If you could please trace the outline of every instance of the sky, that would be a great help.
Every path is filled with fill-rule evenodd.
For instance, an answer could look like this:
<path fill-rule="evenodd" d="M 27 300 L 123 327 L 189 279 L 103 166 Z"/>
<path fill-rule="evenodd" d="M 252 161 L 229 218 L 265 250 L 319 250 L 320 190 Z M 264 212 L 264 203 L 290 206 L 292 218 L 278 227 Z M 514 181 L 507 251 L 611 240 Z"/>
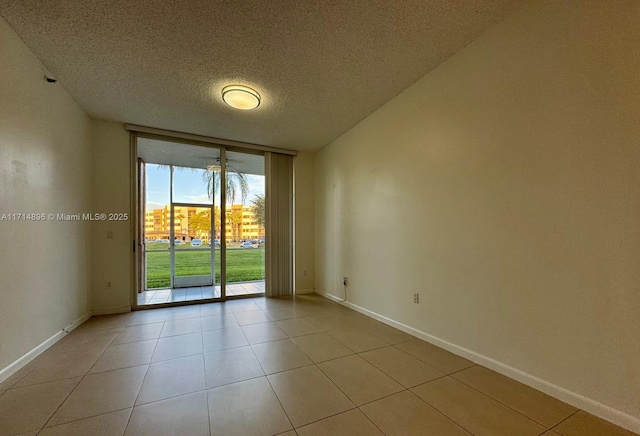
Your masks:
<path fill-rule="evenodd" d="M 211 200 L 208 197 L 206 184 L 202 177 L 204 170 L 193 170 L 186 169 L 182 170 L 176 170 L 174 174 L 174 202 L 188 203 L 211 204 Z M 147 191 L 147 195 L 146 210 L 151 210 L 163 207 L 168 204 L 170 199 L 169 192 L 170 183 L 169 168 L 147 163 L 146 168 L 147 183 L 146 187 Z M 247 175 L 250 190 L 244 205 L 250 205 L 256 195 L 265 195 L 265 187 L 264 176 L 260 175 Z M 238 205 L 242 200 L 239 194 L 233 203 Z M 216 206 L 220 204 L 220 198 L 218 194 L 215 199 Z"/>

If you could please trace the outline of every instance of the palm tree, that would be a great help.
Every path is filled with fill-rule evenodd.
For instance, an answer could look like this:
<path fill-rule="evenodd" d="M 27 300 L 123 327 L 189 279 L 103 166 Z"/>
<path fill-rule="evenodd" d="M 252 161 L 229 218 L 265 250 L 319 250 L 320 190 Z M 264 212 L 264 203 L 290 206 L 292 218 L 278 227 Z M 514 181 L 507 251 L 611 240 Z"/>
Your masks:
<path fill-rule="evenodd" d="M 226 201 L 228 206 L 234 203 L 238 194 L 240 194 L 242 204 L 244 204 L 249 193 L 249 184 L 247 179 L 247 175 L 241 172 L 231 165 L 232 164 L 227 163 L 226 168 Z M 207 190 L 209 198 L 212 198 L 220 183 L 221 168 L 218 160 L 217 164 L 209 165 L 203 175 L 203 179 L 207 185 Z"/>
<path fill-rule="evenodd" d="M 227 204 L 230 205 L 234 203 L 239 193 L 240 195 L 242 204 L 244 204 L 249 193 L 249 183 L 246 175 L 238 170 L 228 162 L 226 166 L 227 170 L 226 180 L 227 184 L 226 195 Z M 207 186 L 208 199 L 212 199 L 215 192 L 220 183 L 220 175 L 221 171 L 220 160 L 218 157 L 215 164 L 207 166 L 206 171 L 202 174 L 203 179 Z M 169 168 L 169 165 L 161 164 L 156 164 L 158 168 Z M 184 167 L 174 166 L 173 169 L 183 170 L 188 169 Z M 189 168 L 193 171 L 198 171 L 198 168 Z"/>

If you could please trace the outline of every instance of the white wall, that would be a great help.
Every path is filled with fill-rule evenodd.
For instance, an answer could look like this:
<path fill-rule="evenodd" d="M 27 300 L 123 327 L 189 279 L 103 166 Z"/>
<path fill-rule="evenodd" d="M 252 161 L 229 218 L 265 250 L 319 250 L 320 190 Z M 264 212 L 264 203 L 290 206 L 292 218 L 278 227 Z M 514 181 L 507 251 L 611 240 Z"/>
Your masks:
<path fill-rule="evenodd" d="M 91 171 L 90 120 L 63 88 L 64 84 L 47 84 L 44 78 L 43 66 L 4 21 L 0 18 L 0 215 L 14 213 L 91 213 Z M 88 314 L 87 297 L 91 274 L 91 225 L 87 222 L 57 222 L 49 220 L 42 222 L 24 222 L 0 221 L 2 248 L 0 252 L 0 375 L 11 364 L 70 324 Z"/>
<path fill-rule="evenodd" d="M 91 308 L 94 314 L 123 312 L 130 309 L 134 282 L 131 261 L 133 235 L 131 229 L 132 212 L 131 207 L 130 152 L 129 133 L 122 124 L 100 120 L 92 120 L 93 170 L 93 205 L 95 213 L 127 213 L 130 219 L 126 221 L 94 221 L 92 231 L 93 235 L 92 258 L 93 269 L 91 303 Z M 113 237 L 108 239 L 108 233 Z"/>
<path fill-rule="evenodd" d="M 315 282 L 314 241 L 315 237 L 314 226 L 314 154 L 300 151 L 294 159 L 294 169 L 295 221 L 295 256 L 294 260 L 295 278 L 295 292 L 308 292 L 314 290 Z"/>
<path fill-rule="evenodd" d="M 600 403 L 590 408 L 629 427 L 640 418 L 640 79 L 640 5 L 633 1 L 534 1 L 487 33 L 315 155 L 316 199 L 316 289 L 343 298 L 342 275 L 349 275 L 348 299 L 353 303 Z M 420 305 L 412 304 L 413 292 L 421 292 Z M 608 405 L 623 414 L 605 410 Z"/>

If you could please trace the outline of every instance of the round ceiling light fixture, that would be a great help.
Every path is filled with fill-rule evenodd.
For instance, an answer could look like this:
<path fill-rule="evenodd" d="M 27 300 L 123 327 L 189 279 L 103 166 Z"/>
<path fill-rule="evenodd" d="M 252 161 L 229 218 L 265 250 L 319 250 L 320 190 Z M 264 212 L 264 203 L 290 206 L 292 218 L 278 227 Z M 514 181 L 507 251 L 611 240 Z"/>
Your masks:
<path fill-rule="evenodd" d="M 249 110 L 254 109 L 259 106 L 261 98 L 258 92 L 253 89 L 246 86 L 238 85 L 228 85 L 222 89 L 222 97 L 225 103 L 234 108 L 242 110 Z"/>

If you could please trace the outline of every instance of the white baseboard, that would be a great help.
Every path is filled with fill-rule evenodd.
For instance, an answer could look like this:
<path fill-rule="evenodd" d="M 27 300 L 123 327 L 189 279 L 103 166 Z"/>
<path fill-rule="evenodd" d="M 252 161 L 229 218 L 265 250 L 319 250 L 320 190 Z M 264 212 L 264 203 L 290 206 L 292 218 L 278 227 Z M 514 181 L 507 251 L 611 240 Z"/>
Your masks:
<path fill-rule="evenodd" d="M 87 313 L 50 337 L 15 361 L 0 371 L 0 383 L 6 380 L 25 366 L 34 359 L 76 328 L 88 319 L 89 319 L 91 314 Z"/>
<path fill-rule="evenodd" d="M 119 308 L 101 309 L 95 309 L 91 311 L 91 315 L 93 316 L 106 315 L 118 314 L 131 312 L 131 307 L 130 305 L 128 306 L 124 306 Z"/>
<path fill-rule="evenodd" d="M 304 289 L 302 290 L 296 290 L 295 293 L 296 295 L 301 294 L 310 294 L 315 293 L 315 290 L 313 289 Z"/>
<path fill-rule="evenodd" d="M 446 350 L 529 386 L 578 408 L 633 432 L 640 433 L 640 418 L 625 413 L 592 399 L 546 381 L 493 359 L 404 324 L 332 295 L 316 290 L 316 293 L 346 306 L 354 310 Z"/>
<path fill-rule="evenodd" d="M 316 290 L 315 292 L 320 295 L 331 300 L 339 303 L 344 304 L 350 307 L 351 304 L 344 300 L 331 294 L 326 293 Z M 358 306 L 352 305 L 355 307 L 360 307 Z M 354 309 L 355 310 L 359 311 L 360 310 Z M 362 308 L 362 310 L 366 310 L 364 309 Z"/>

